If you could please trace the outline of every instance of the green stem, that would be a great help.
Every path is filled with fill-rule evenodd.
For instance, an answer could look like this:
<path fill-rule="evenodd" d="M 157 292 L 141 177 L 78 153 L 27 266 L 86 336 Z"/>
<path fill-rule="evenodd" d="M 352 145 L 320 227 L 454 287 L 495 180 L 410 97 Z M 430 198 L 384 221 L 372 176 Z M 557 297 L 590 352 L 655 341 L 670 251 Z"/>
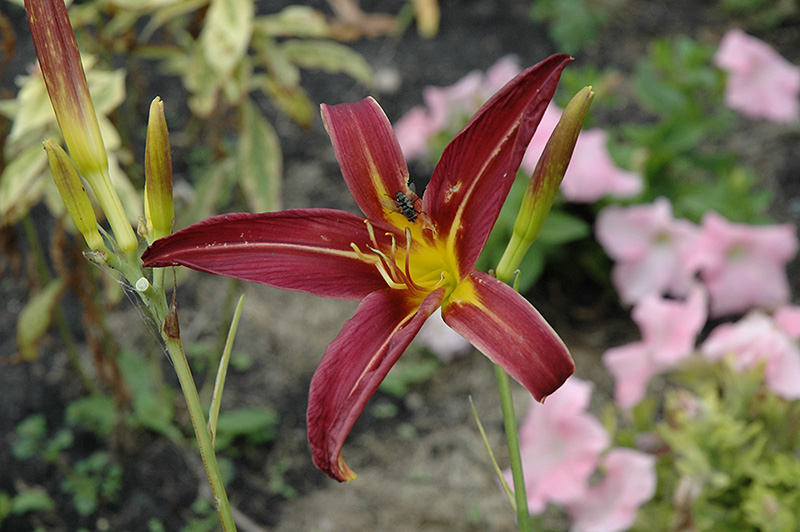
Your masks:
<path fill-rule="evenodd" d="M 196 435 L 201 455 L 224 532 L 235 532 L 236 528 L 232 515 L 228 499 L 212 443 L 205 416 L 193 378 L 179 337 L 172 336 L 166 329 L 162 327 L 162 337 L 165 342 L 181 386 Z"/>
<path fill-rule="evenodd" d="M 532 530 L 522 466 L 517 426 L 509 377 L 503 369 L 495 364 L 495 371 L 503 414 L 510 465 L 513 480 L 517 514 L 518 528 L 519 532 L 528 532 Z"/>
<path fill-rule="evenodd" d="M 500 280 L 506 283 L 511 283 L 515 273 L 529 249 L 532 241 L 524 242 L 520 236 L 514 233 L 511 238 L 495 270 L 495 277 Z"/>
<path fill-rule="evenodd" d="M 150 311 L 161 327 L 161 333 L 180 384 L 196 436 L 201 456 L 224 532 L 235 532 L 236 528 L 214 449 L 201 401 L 181 341 L 174 295 L 172 305 L 168 306 L 166 302 L 166 296 L 163 289 L 158 289 L 144 279 L 137 264 L 123 260 L 118 265 L 125 276 L 135 287 Z"/>

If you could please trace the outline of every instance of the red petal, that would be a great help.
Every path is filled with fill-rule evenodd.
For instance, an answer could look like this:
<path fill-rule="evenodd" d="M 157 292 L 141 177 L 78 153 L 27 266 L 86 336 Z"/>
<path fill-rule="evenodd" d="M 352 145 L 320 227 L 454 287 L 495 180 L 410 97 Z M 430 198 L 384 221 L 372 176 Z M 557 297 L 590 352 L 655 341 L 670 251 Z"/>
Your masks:
<path fill-rule="evenodd" d="M 229 214 L 212 217 L 154 242 L 142 255 L 144 266 L 157 267 L 180 265 L 202 271 L 260 283 L 279 288 L 306 292 L 325 297 L 345 299 L 361 299 L 373 292 L 387 287 L 376 268 L 358 259 L 350 244 L 354 242 L 364 248 L 368 235 L 363 218 L 348 212 L 324 209 L 298 209 L 271 213 L 252 214 L 246 213 Z M 390 229 L 379 226 L 375 231 L 381 235 Z"/>
<path fill-rule="evenodd" d="M 557 334 L 529 302 L 509 286 L 482 272 L 473 271 L 465 281 L 468 285 L 458 287 L 451 298 L 442 308 L 442 316 L 445 322 L 468 340 L 528 390 L 536 400 L 540 401 L 557 389 L 574 372 L 574 363 L 565 345 Z"/>
<path fill-rule="evenodd" d="M 370 295 L 359 305 L 353 318 L 346 322 L 338 337 L 330 344 L 311 382 L 307 415 L 308 435 L 315 466 L 338 481 L 353 480 L 355 475 L 341 458 L 341 449 L 352 427 L 368 401 L 429 316 L 440 305 L 444 290 L 440 289 L 428 295 L 418 309 L 398 291 L 379 291 Z"/>
<path fill-rule="evenodd" d="M 562 70 L 572 59 L 564 54 L 555 55 L 524 71 L 501 89 L 482 107 L 453 141 L 447 146 L 424 194 L 422 210 L 435 221 L 439 235 L 448 235 L 450 248 L 457 251 L 460 271 L 463 277 L 470 272 L 488 237 L 513 182 L 525 151 L 554 92 Z"/>
<path fill-rule="evenodd" d="M 325 126 L 330 135 L 335 153 L 344 178 L 351 193 L 363 213 L 371 220 L 380 220 L 390 223 L 389 215 L 391 211 L 382 204 L 394 199 L 398 190 L 410 196 L 407 183 L 409 175 L 406 163 L 389 121 L 375 99 L 367 98 L 358 102 L 330 106 L 322 104 L 321 111 Z"/>

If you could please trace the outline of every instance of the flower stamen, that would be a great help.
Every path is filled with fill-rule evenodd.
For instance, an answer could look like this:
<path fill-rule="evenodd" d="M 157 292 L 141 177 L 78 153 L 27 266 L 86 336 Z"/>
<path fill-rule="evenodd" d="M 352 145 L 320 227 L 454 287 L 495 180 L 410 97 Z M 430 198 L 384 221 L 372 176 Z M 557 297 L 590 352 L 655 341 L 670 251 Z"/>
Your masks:
<path fill-rule="evenodd" d="M 405 229 L 406 244 L 405 248 L 405 261 L 404 265 L 405 269 L 405 274 L 408 282 L 412 289 L 418 292 L 423 292 L 422 288 L 414 282 L 410 273 L 409 263 L 409 259 L 411 252 L 411 234 L 410 230 L 407 226 Z M 394 245 L 394 238 L 393 243 Z"/>
<path fill-rule="evenodd" d="M 357 244 L 351 242 L 351 247 L 355 252 L 360 260 L 375 266 L 381 276 L 391 289 L 408 290 L 418 294 L 427 294 L 426 290 L 413 281 L 410 271 L 410 260 L 412 239 L 410 230 L 405 228 L 405 255 L 402 268 L 398 262 L 397 251 L 398 246 L 396 235 L 390 232 L 384 234 L 392 240 L 388 253 L 380 249 L 373 227 L 369 220 L 365 220 L 370 242 L 366 247 L 371 253 L 363 252 Z"/>

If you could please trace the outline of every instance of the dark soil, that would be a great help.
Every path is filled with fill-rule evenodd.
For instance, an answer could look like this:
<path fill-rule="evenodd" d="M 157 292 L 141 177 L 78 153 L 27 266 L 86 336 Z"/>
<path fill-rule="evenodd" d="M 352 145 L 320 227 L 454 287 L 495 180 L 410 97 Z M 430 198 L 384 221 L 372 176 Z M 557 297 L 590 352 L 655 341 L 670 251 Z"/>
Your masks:
<path fill-rule="evenodd" d="M 472 396 L 500 463 L 505 464 L 502 425 L 493 371 L 489 362 L 477 352 L 441 367 L 431 378 L 398 398 L 379 392 L 362 415 L 343 450 L 347 461 L 359 478 L 346 486 L 332 481 L 313 467 L 304 432 L 308 383 L 326 347 L 355 308 L 355 303 L 329 300 L 252 285 L 232 286 L 228 280 L 189 272 L 179 288 L 179 304 L 184 344 L 213 346 L 227 314 L 221 303 L 229 292 L 245 291 L 247 297 L 235 349 L 253 359 L 252 367 L 228 374 L 223 408 L 270 406 L 280 414 L 276 440 L 265 444 L 239 444 L 228 458 L 236 469 L 228 493 L 241 518 L 241 531 L 513 531 L 515 518 L 497 485 L 487 454 L 472 418 L 468 397 Z M 11 532 L 40 529 L 59 532 L 79 530 L 146 531 L 150 519 L 161 520 L 166 530 L 179 530 L 190 519 L 192 501 L 209 490 L 196 450 L 146 430 L 122 431 L 110 445 L 76 429 L 77 439 L 64 458 L 74 463 L 97 450 L 110 450 L 124 471 L 122 489 L 116 502 L 107 502 L 90 518 L 80 517 L 60 488 L 64 472 L 39 460 L 16 460 L 11 453 L 16 425 L 31 414 L 44 413 L 51 436 L 66 425 L 64 406 L 87 393 L 67 360 L 65 346 L 56 332 L 42 343 L 38 361 L 15 363 L 15 320 L 35 282 L 26 238 L 21 227 L 4 228 L 0 310 L 0 492 L 17 493 L 27 488 L 42 487 L 57 501 L 58 510 L 10 517 L 0 529 Z M 400 38 L 382 38 L 353 44 L 382 76 L 399 78 L 399 86 L 383 85 L 375 95 L 392 121 L 420 102 L 424 85 L 450 85 L 475 68 L 484 70 L 504 55 L 515 53 L 526 66 L 557 52 L 544 27 L 529 20 L 529 0 L 443 0 L 441 32 L 433 40 L 420 39 L 412 29 Z M 608 290 L 587 281 L 580 284 L 549 271 L 530 297 L 573 350 L 579 376 L 595 380 L 599 399 L 608 398 L 611 381 L 598 361 L 605 348 L 631 340 L 637 332 Z M 686 34 L 702 42 L 715 43 L 726 29 L 738 23 L 720 9 L 718 2 L 689 0 L 658 1 L 630 0 L 617 10 L 599 37 L 576 58 L 576 65 L 593 64 L 630 74 L 654 37 Z M 263 101 L 263 107 L 281 135 L 285 159 L 284 206 L 356 209 L 341 180 L 327 135 L 318 120 L 309 131 L 300 130 Z M 754 124 L 741 134 L 743 153 L 761 171 L 766 182 L 780 188 L 773 215 L 781 221 L 796 221 L 800 215 L 798 136 L 767 124 Z M 141 352 L 142 360 L 160 363 L 166 381 L 177 387 L 172 369 L 137 312 L 124 300 L 104 317 L 123 349 Z M 307 73 L 302 82 L 315 102 L 336 103 L 364 98 L 367 90 L 346 77 Z M 14 75 L 22 73 L 34 55 L 21 11 L 5 2 L 0 8 L 9 17 L 17 36 L 17 53 L 1 73 L 0 90 L 11 96 Z M 769 39 L 788 60 L 800 65 L 800 31 L 796 25 L 770 30 Z M 86 364 L 93 365 L 75 294 L 68 293 L 62 306 Z M 184 99 L 175 81 L 147 77 L 134 80 L 147 101 L 158 93 L 168 102 Z M 630 117 L 630 87 L 623 82 L 619 95 L 622 104 L 599 118 L 609 125 Z M 397 13 L 404 1 L 361 1 L 364 11 Z M 32 213 L 44 243 L 54 227 L 42 208 Z M 190 439 L 191 427 L 178 395 L 174 400 L 183 432 Z M 524 413 L 528 400 L 522 388 L 516 387 L 517 409 Z M 431 169 L 416 165 L 414 178 L 423 186 Z M 412 362 L 428 356 L 413 346 L 405 358 Z M 322 2 L 303 2 L 327 10 Z M 291 496 L 281 485 L 294 489 Z"/>

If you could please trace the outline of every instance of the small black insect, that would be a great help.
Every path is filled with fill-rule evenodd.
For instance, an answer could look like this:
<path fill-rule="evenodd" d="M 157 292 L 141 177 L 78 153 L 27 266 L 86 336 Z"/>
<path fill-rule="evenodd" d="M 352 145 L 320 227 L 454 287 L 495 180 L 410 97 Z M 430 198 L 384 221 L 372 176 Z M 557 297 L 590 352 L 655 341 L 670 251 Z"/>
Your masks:
<path fill-rule="evenodd" d="M 409 222 L 415 223 L 419 214 L 424 212 L 417 209 L 416 204 L 421 198 L 415 194 L 415 187 L 413 183 L 407 183 L 408 195 L 402 191 L 397 191 L 393 197 L 388 195 L 380 201 L 383 206 L 389 210 L 404 215 Z"/>
<path fill-rule="evenodd" d="M 406 217 L 408 221 L 414 223 L 419 215 L 422 211 L 416 209 L 415 204 L 420 198 L 412 193 L 413 200 L 401 191 L 397 191 L 395 196 L 394 203 L 397 210 Z"/>

